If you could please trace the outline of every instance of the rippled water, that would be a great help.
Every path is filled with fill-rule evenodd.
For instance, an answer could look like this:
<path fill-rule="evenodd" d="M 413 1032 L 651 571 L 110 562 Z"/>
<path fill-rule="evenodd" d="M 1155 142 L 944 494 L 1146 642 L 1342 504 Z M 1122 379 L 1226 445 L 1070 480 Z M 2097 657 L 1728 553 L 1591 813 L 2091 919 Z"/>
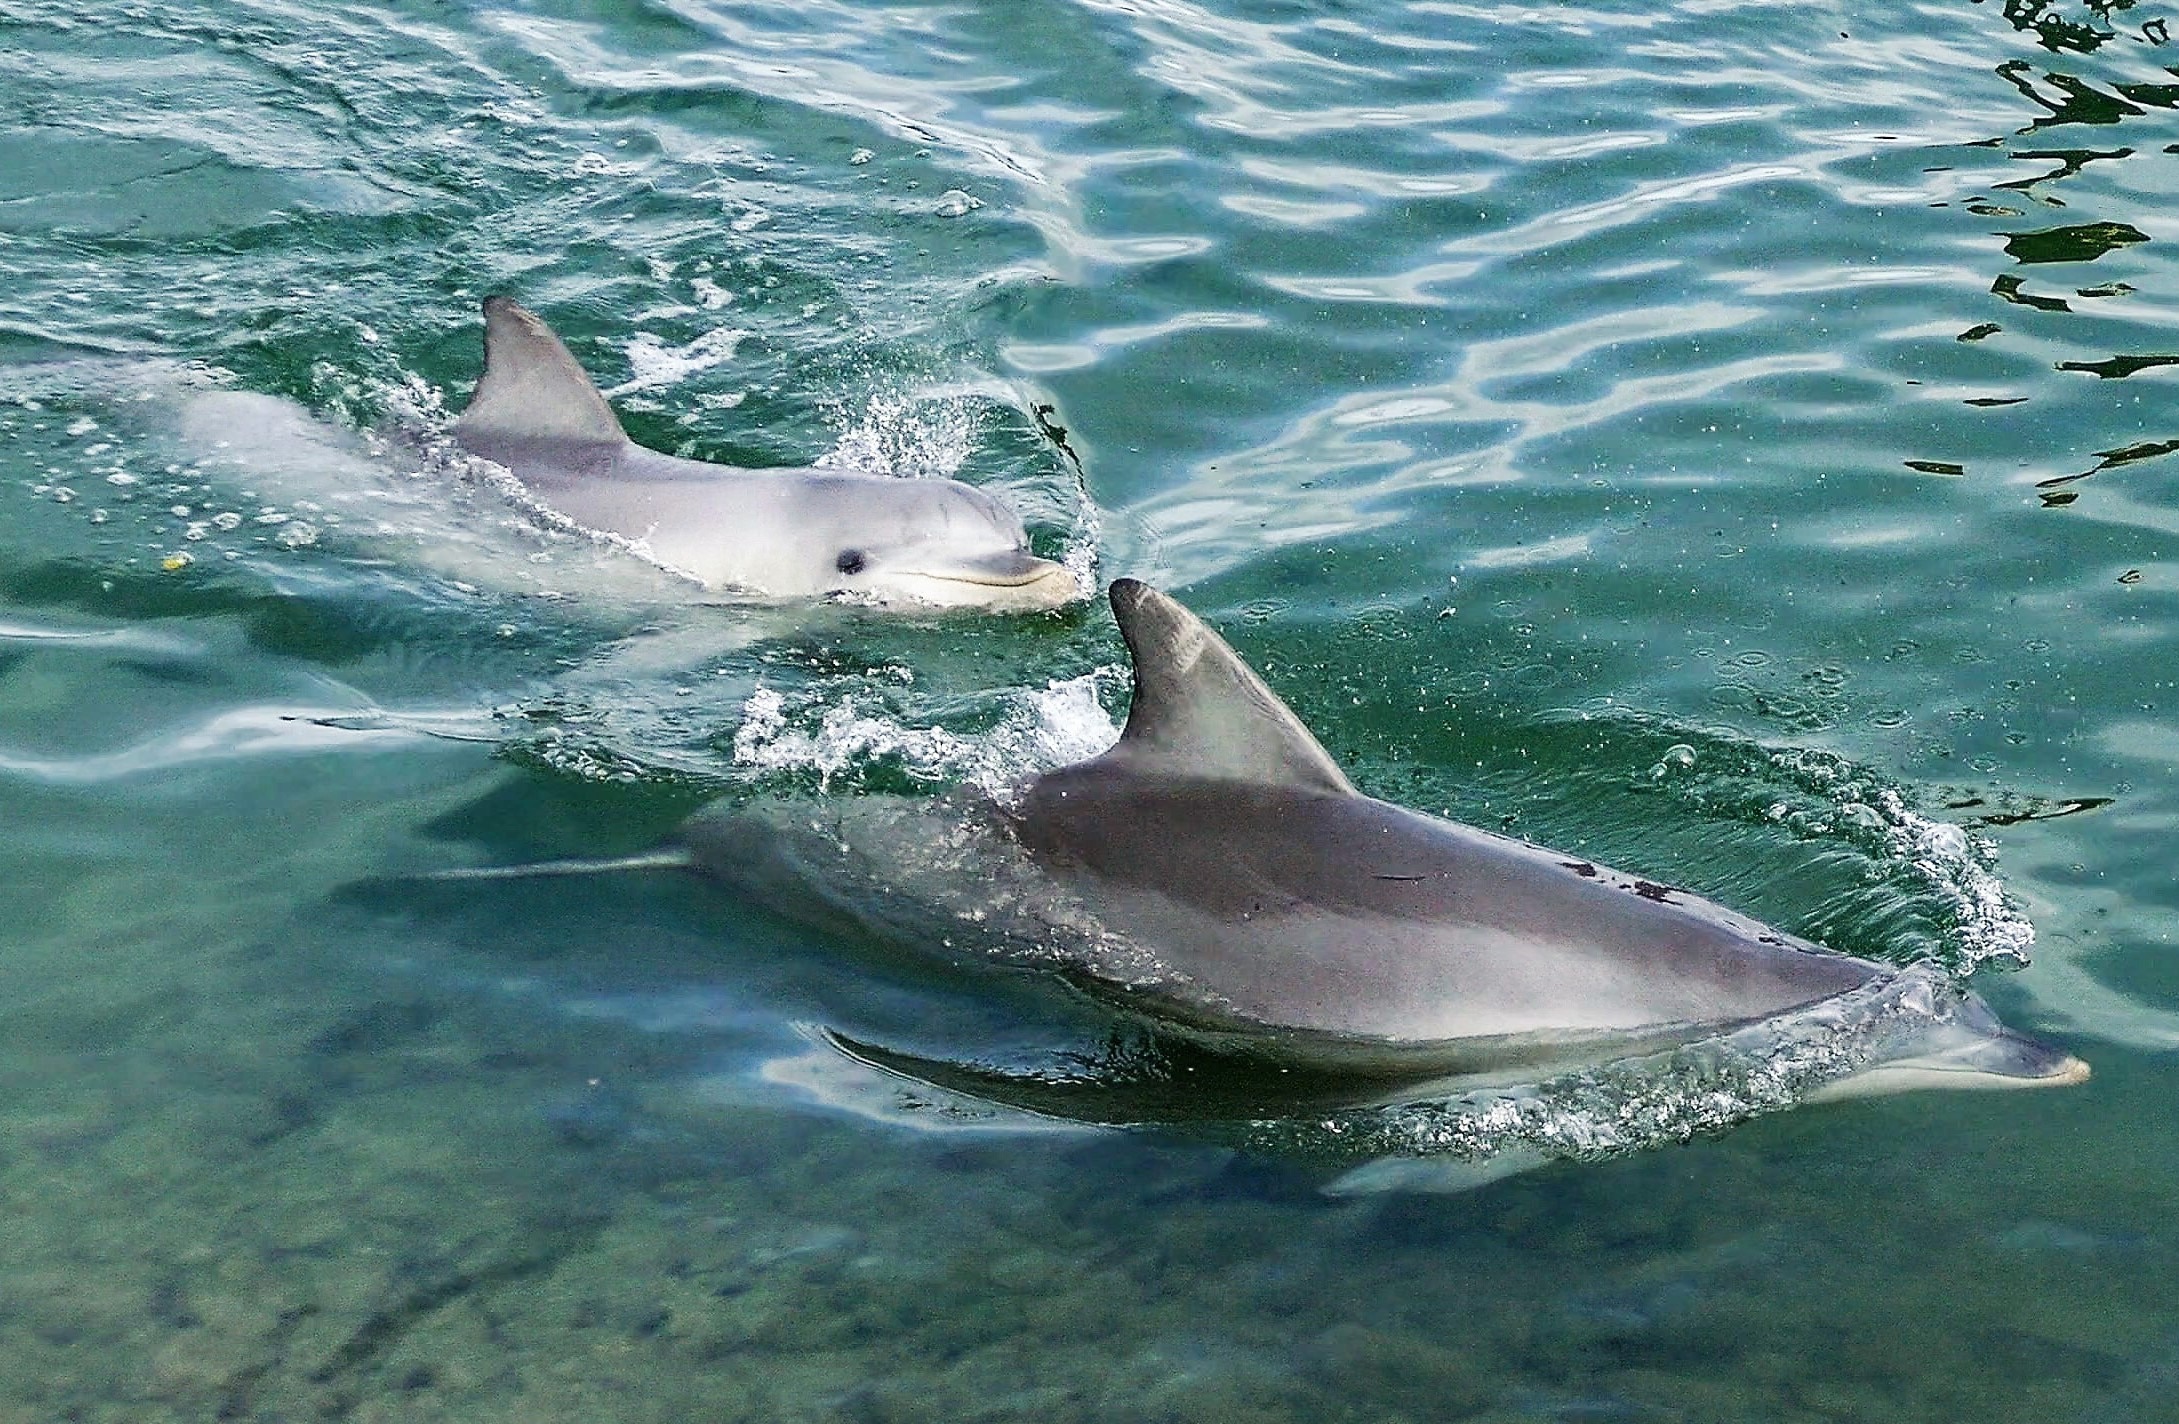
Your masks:
<path fill-rule="evenodd" d="M 0 7 L 0 902 L 0 1084 L 0 1417 L 31 1419 L 2152 1419 L 2179 1377 L 2173 1070 L 2179 492 L 2173 464 L 2179 76 L 2167 5 L 2044 0 L 1873 7 L 1009 0 L 1005 3 L 12 3 Z M 1176 590 L 1257 665 L 1368 791 L 1650 874 L 1921 977 L 1967 976 L 2007 1019 L 2092 1061 L 2085 1088 L 1802 1106 L 1790 1045 L 1618 1067 L 1518 1099 L 1235 1114 L 1135 1131 L 1022 1114 L 870 1069 L 888 1051 L 1048 1074 L 1131 1051 L 1089 1007 L 794 929 L 675 874 L 445 883 L 447 868 L 640 854 L 722 789 L 846 798 L 1000 782 L 1101 746 L 1125 704 L 1125 654 L 1104 610 L 986 620 L 707 606 L 626 550 L 535 518 L 441 447 L 479 366 L 477 301 L 505 290 L 556 324 L 646 445 L 739 464 L 826 463 L 972 480 L 1020 507 L 1040 553 Z M 293 422 L 241 439 L 233 393 L 291 401 Z"/>

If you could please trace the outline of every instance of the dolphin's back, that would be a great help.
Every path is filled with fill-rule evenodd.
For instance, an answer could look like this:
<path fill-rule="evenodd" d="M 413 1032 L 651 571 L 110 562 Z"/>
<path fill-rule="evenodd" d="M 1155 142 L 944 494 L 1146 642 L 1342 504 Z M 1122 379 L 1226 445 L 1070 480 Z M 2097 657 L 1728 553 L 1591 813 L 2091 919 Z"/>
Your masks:
<path fill-rule="evenodd" d="M 1354 794 L 1225 780 L 1137 776 L 1089 763 L 1047 774 L 1031 785 L 1015 812 L 1016 834 L 1030 853 L 1070 884 L 1110 927 L 1153 945 L 1178 979 L 1172 992 L 1212 1018 L 1370 1039 L 1418 1041 L 1522 1035 L 1625 1033 L 1752 1020 L 1825 998 L 1866 982 L 1876 967 L 1790 938 L 1702 899 L 1550 851 Z"/>

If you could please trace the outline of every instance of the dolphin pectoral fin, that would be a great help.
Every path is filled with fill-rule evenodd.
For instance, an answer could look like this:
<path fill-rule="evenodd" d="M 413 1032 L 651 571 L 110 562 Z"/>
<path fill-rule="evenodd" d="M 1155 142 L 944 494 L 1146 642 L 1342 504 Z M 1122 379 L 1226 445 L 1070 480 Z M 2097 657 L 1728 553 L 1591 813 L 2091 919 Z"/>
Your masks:
<path fill-rule="evenodd" d="M 561 341 L 542 320 L 506 296 L 492 296 L 483 303 L 485 322 L 485 368 L 468 406 L 453 428 L 456 438 L 467 447 L 489 455 L 493 444 L 538 443 L 618 446 L 627 440 L 620 424 L 594 384 Z"/>
<path fill-rule="evenodd" d="M 857 1039 L 830 1028 L 820 1028 L 817 1035 L 823 1043 L 846 1058 L 899 1079 L 1020 1112 L 1094 1125 L 1134 1125 L 1148 1120 L 1132 1094 L 1091 1078 L 1039 1072 L 1017 1071 L 918 1055 Z"/>
<path fill-rule="evenodd" d="M 1323 1196 L 1338 1199 L 1404 1193 L 1455 1195 L 1476 1191 L 1495 1182 L 1552 1165 L 1557 1159 L 1537 1148 L 1512 1145 L 1477 1160 L 1453 1156 L 1389 1156 L 1372 1159 L 1346 1171 L 1318 1189 Z"/>
<path fill-rule="evenodd" d="M 1134 695 L 1122 740 L 1107 757 L 1136 768 L 1163 765 L 1192 776 L 1220 778 L 1354 795 L 1353 785 L 1298 718 L 1212 629 L 1176 600 L 1136 580 L 1123 578 L 1112 583 L 1108 595 L 1134 665 Z"/>
<path fill-rule="evenodd" d="M 1385 1102 L 1395 1080 L 1315 1068 L 1244 1050 L 1222 1051 L 1170 1033 L 1170 1025 L 1146 1020 L 1116 1033 L 1100 1052 L 1066 1054 L 1050 1067 L 1027 1069 L 930 1057 L 856 1039 L 829 1028 L 821 1031 L 821 1040 L 850 1059 L 900 1078 L 1014 1110 L 1086 1124 L 1120 1126 L 1235 1123 L 1260 1118 L 1354 1110 Z"/>

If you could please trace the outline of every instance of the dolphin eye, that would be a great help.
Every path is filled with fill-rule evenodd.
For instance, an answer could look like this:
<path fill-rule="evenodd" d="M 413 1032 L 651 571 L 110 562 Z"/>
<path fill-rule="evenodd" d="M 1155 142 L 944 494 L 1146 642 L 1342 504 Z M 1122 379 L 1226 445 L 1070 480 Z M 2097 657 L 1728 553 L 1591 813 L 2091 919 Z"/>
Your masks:
<path fill-rule="evenodd" d="M 861 573 L 867 567 L 867 558 L 860 549 L 849 548 L 841 551 L 836 560 L 836 568 L 841 574 L 853 575 Z"/>

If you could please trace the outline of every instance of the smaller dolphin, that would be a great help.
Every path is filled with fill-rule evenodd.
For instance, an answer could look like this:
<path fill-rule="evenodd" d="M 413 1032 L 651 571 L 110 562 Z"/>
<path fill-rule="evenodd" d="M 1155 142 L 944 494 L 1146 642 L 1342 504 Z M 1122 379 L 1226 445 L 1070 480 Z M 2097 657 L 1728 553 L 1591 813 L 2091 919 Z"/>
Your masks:
<path fill-rule="evenodd" d="M 859 595 L 884 604 L 906 603 L 1000 611 L 1052 609 L 1074 602 L 1083 594 L 1075 575 L 1060 564 L 1033 556 L 1020 518 L 993 496 L 960 482 L 798 468 L 756 471 L 672 457 L 635 445 L 565 345 L 539 318 L 505 296 L 485 300 L 485 370 L 452 434 L 460 448 L 506 467 L 540 504 L 589 530 L 622 536 L 711 589 L 782 598 Z"/>

